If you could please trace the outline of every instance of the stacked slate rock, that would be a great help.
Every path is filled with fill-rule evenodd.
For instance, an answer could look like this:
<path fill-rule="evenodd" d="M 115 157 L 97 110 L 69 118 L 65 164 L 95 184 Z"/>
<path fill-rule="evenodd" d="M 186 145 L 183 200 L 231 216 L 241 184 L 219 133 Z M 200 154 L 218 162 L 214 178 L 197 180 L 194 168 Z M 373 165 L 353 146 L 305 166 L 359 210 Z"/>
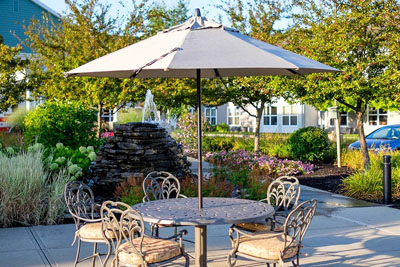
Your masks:
<path fill-rule="evenodd" d="M 186 176 L 191 176 L 190 163 L 183 154 L 182 146 L 175 141 L 168 133 L 165 129 L 154 123 L 147 123 L 137 122 L 120 125 L 116 129 L 113 137 L 107 138 L 106 142 L 97 154 L 97 159 L 91 167 L 91 179 L 90 183 L 93 183 L 93 188 L 96 194 L 103 196 L 112 196 L 115 186 L 125 179 L 132 177 L 145 177 L 150 171 L 166 171 L 171 173 L 181 180 Z"/>

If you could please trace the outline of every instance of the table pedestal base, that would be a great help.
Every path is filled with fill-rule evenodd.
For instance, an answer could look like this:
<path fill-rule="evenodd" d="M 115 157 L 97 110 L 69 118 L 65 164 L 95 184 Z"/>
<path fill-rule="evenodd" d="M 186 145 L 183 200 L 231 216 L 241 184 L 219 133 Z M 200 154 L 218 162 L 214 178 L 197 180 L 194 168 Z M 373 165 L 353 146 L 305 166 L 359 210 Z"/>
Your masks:
<path fill-rule="evenodd" d="M 195 266 L 198 267 L 206 267 L 207 265 L 207 226 L 203 225 L 199 226 L 195 226 Z"/>

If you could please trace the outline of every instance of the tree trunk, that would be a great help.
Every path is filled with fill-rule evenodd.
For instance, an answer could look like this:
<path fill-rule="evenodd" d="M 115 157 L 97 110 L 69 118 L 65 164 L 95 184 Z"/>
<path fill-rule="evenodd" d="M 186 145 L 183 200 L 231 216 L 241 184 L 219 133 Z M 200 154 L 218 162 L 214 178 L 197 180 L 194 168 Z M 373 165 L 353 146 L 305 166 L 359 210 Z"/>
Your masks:
<path fill-rule="evenodd" d="M 363 157 L 364 169 L 366 170 L 370 168 L 370 160 L 368 152 L 368 148 L 366 142 L 364 130 L 363 121 L 363 117 L 364 113 L 362 112 L 356 112 L 356 121 L 360 143 L 360 149 Z"/>
<path fill-rule="evenodd" d="M 101 117 L 103 105 L 102 103 L 99 103 L 97 109 L 97 137 L 100 138 L 101 138 Z"/>
<path fill-rule="evenodd" d="M 262 102 L 262 104 L 260 108 L 257 108 L 256 124 L 255 129 L 254 147 L 254 151 L 257 152 L 259 152 L 260 146 L 260 128 L 261 120 L 264 108 L 264 102 Z"/>

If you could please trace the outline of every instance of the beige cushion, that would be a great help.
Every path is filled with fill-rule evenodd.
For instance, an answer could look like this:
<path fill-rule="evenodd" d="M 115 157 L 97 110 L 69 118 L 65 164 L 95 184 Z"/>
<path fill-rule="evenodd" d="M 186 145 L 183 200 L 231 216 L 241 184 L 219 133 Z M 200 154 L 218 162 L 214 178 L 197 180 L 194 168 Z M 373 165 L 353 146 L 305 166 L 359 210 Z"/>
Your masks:
<path fill-rule="evenodd" d="M 77 232 L 78 236 L 83 239 L 96 240 L 103 240 L 102 229 L 102 224 L 101 222 L 97 222 L 95 223 L 89 223 L 82 226 Z M 111 239 L 115 239 L 116 238 L 114 232 L 110 229 L 106 234 L 107 238 Z"/>
<path fill-rule="evenodd" d="M 270 231 L 271 229 L 271 221 L 269 220 L 267 221 L 251 223 L 241 223 L 236 225 L 238 226 L 249 231 L 255 232 L 264 231 Z M 281 232 L 284 230 L 284 225 L 286 218 L 281 216 L 276 216 L 276 221 L 274 229 L 274 231 Z"/>
<path fill-rule="evenodd" d="M 178 243 L 170 240 L 165 240 L 148 237 L 143 237 L 142 250 L 144 259 L 148 264 L 160 262 L 168 260 L 181 254 L 181 250 Z M 130 243 L 126 242 L 119 247 L 117 255 L 120 262 L 127 264 L 137 265 L 141 264 L 141 257 L 135 253 Z M 140 238 L 136 238 L 132 240 L 134 245 L 138 251 L 140 240 Z"/>
<path fill-rule="evenodd" d="M 258 239 L 253 239 L 249 237 L 241 237 L 239 241 L 238 252 L 240 252 L 252 256 L 265 259 L 274 260 L 280 260 L 280 255 L 285 247 L 284 234 L 276 236 L 275 232 L 266 233 L 257 235 Z M 295 242 L 285 251 L 284 255 L 282 255 L 282 259 L 290 258 L 296 255 L 298 250 L 297 242 L 293 241 Z M 287 236 L 287 246 L 291 240 L 290 236 Z"/>

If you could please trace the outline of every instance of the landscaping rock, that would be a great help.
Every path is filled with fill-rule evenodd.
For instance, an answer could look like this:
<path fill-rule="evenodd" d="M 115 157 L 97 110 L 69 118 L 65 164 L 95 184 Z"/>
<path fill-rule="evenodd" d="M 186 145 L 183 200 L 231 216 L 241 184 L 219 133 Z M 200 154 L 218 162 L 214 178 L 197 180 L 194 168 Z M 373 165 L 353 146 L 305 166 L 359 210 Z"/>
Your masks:
<path fill-rule="evenodd" d="M 166 171 L 171 173 L 179 179 L 192 175 L 190 168 L 191 164 L 183 154 L 183 148 L 170 136 L 166 130 L 157 124 L 137 122 L 138 123 L 129 123 L 118 126 L 115 130 L 114 136 L 107 138 L 105 143 L 97 154 L 97 160 L 90 167 L 91 176 L 88 182 L 93 185 L 93 189 L 96 195 L 100 195 L 104 197 L 112 197 L 116 185 L 122 181 L 131 177 L 143 177 L 152 171 Z"/>

